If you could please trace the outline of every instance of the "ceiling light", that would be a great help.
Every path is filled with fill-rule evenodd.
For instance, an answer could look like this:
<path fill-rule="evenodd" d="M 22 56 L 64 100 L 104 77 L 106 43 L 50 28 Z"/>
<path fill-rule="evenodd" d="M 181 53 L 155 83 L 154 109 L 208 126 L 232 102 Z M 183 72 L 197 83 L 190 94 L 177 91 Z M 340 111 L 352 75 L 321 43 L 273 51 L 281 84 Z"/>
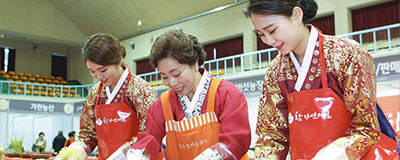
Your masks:
<path fill-rule="evenodd" d="M 133 50 L 134 48 L 135 50 L 135 43 L 132 41 L 130 41 L 129 44 Z"/>
<path fill-rule="evenodd" d="M 5 35 L 4 34 L 0 34 L 0 38 L 5 38 Z"/>
<path fill-rule="evenodd" d="M 141 26 L 142 25 L 142 21 L 140 19 L 137 23 L 138 26 Z"/>

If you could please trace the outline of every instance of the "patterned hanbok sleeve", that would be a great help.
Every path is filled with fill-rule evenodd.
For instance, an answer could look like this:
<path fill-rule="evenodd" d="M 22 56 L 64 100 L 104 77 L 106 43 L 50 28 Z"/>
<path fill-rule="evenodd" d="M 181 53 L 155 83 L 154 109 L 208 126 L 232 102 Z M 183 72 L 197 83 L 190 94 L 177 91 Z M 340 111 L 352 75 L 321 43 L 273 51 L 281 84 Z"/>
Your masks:
<path fill-rule="evenodd" d="M 95 114 L 94 109 L 95 105 L 95 101 L 99 85 L 99 83 L 91 87 L 91 88 L 83 106 L 80 117 L 80 131 L 76 141 L 74 142 L 75 144 L 79 143 L 84 149 L 88 156 L 91 152 L 92 152 L 97 145 L 96 127 L 95 118 Z"/>
<path fill-rule="evenodd" d="M 340 86 L 343 91 L 343 99 L 346 106 L 351 115 L 351 128 L 346 132 L 346 136 L 338 139 L 334 142 L 337 146 L 345 148 L 347 156 L 351 159 L 360 159 L 373 145 L 377 143 L 380 137 L 379 124 L 378 125 L 376 106 L 376 75 L 373 66 L 373 60 L 370 54 L 356 42 L 351 40 L 337 39 L 333 38 L 330 42 L 329 39 L 324 45 L 333 47 L 325 47 L 325 52 L 330 54 L 334 66 Z"/>
<path fill-rule="evenodd" d="M 270 65 L 267 70 L 266 74 L 264 78 L 264 82 L 260 100 L 257 120 L 257 124 L 256 133 L 259 137 L 255 145 L 255 155 L 256 159 L 286 159 L 289 147 L 288 140 L 287 111 L 286 103 L 283 96 L 280 88 L 278 85 L 279 76 L 278 78 L 278 66 L 279 60 L 278 56 Z"/>
<path fill-rule="evenodd" d="M 157 99 L 156 95 L 154 91 L 151 87 L 148 82 L 137 76 L 134 79 L 133 95 L 133 99 L 135 103 L 135 108 L 137 112 L 137 116 L 140 124 L 139 125 L 139 132 L 144 132 L 146 127 L 146 117 L 147 111 L 153 104 L 156 100 Z"/>

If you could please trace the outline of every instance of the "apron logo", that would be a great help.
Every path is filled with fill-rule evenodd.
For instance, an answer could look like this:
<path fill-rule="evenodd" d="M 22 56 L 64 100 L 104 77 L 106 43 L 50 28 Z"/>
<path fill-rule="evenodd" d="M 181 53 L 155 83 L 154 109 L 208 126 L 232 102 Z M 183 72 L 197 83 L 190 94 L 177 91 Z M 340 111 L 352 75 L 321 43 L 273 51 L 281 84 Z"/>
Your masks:
<path fill-rule="evenodd" d="M 205 145 L 207 143 L 207 139 L 202 139 L 204 140 L 196 141 L 186 144 L 178 144 L 180 150 L 181 149 L 189 149 L 195 147 L 199 147 L 201 145 Z"/>
<path fill-rule="evenodd" d="M 317 106 L 319 106 L 322 110 L 323 112 L 328 111 L 329 111 L 332 106 L 334 100 L 335 99 L 331 97 L 327 97 L 325 98 L 315 98 L 315 102 Z"/>
<path fill-rule="evenodd" d="M 289 112 L 288 118 L 289 124 L 292 124 L 294 120 L 294 118 L 292 114 L 290 113 Z"/>
<path fill-rule="evenodd" d="M 304 120 L 316 120 L 320 118 L 324 120 L 329 119 L 333 118 L 332 117 L 330 114 L 329 110 L 327 111 L 323 111 L 319 113 L 315 112 L 311 113 L 305 113 L 303 114 L 296 111 L 293 117 L 292 113 L 289 113 L 288 118 L 289 124 L 292 124 L 294 120 L 295 121 L 299 121 L 300 122 Z"/>
<path fill-rule="evenodd" d="M 100 126 L 102 125 L 102 121 L 99 117 L 96 121 L 96 123 L 99 127 Z"/>
<path fill-rule="evenodd" d="M 320 107 L 322 111 L 322 116 L 320 116 L 324 119 L 330 119 L 332 118 L 330 114 L 329 115 L 329 110 L 330 110 L 334 102 L 334 98 L 332 97 L 327 97 L 325 98 L 315 98 L 315 101 L 318 106 L 320 106 Z"/>
<path fill-rule="evenodd" d="M 125 122 L 127 121 L 125 119 L 130 116 L 131 113 L 123 112 L 118 110 L 117 113 L 119 115 L 120 119 L 120 121 Z"/>
<path fill-rule="evenodd" d="M 103 124 L 108 124 L 122 122 L 126 122 L 126 119 L 132 114 L 128 112 L 123 112 L 118 110 L 117 113 L 119 117 L 120 118 L 111 118 L 107 119 L 106 117 L 103 117 L 103 119 L 99 118 L 97 118 L 96 123 L 99 127 L 100 126 Z"/>

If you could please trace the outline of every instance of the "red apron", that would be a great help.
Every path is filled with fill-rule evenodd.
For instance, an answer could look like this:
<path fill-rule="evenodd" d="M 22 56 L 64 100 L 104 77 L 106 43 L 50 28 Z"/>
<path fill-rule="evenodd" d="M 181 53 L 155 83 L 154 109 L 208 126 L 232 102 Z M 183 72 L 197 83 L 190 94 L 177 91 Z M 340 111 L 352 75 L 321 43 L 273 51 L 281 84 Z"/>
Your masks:
<path fill-rule="evenodd" d="M 319 32 L 319 46 L 321 66 L 321 73 L 322 89 L 316 89 L 289 93 L 287 97 L 288 112 L 289 134 L 290 149 L 291 159 L 312 159 L 320 149 L 321 149 L 337 139 L 337 138 L 344 137 L 346 130 L 350 128 L 350 120 L 351 116 L 342 100 L 332 89 L 328 88 L 326 70 L 326 65 L 323 50 L 323 37 Z M 379 157 L 387 157 L 383 159 L 398 159 L 396 147 L 397 143 L 381 133 L 381 141 L 368 152 L 363 159 L 379 159 Z M 283 85 L 287 94 L 288 92 L 285 85 Z M 384 150 L 384 148 L 392 148 L 389 150 Z M 279 70 L 280 72 L 281 63 L 279 64 Z M 280 77 L 282 83 L 283 83 L 281 75 Z"/>
<path fill-rule="evenodd" d="M 126 142 L 131 140 L 135 136 L 137 135 L 139 126 L 139 122 L 135 112 L 124 102 L 124 97 L 126 89 L 123 91 L 120 103 L 97 105 L 101 92 L 102 84 L 100 84 L 95 103 L 95 110 L 96 126 L 97 140 L 99 155 L 100 159 L 105 159 L 108 157 L 122 145 Z M 131 74 L 129 74 L 128 79 L 128 84 L 131 77 Z"/>
<path fill-rule="evenodd" d="M 211 83 L 208 95 L 207 104 L 207 112 L 199 116 L 188 119 L 185 119 L 181 121 L 175 121 L 172 113 L 169 92 L 169 90 L 165 92 L 161 95 L 161 99 L 163 112 L 165 118 L 166 138 L 166 152 L 168 159 L 173 160 L 180 160 L 193 159 L 205 150 L 210 147 L 219 142 L 218 136 L 220 132 L 220 124 L 214 111 L 215 94 L 221 79 L 214 78 Z M 247 154 L 246 154 L 240 159 L 243 160 L 248 159 Z"/>

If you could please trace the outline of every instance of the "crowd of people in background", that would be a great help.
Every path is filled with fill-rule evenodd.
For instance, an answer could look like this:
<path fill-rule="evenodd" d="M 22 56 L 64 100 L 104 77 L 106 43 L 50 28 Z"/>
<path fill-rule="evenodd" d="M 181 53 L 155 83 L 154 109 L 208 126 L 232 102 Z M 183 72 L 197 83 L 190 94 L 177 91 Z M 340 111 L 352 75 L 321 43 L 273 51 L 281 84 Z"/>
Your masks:
<path fill-rule="evenodd" d="M 77 132 L 73 131 L 69 132 L 68 135 L 69 139 L 66 139 L 63 134 L 63 130 L 59 130 L 57 135 L 58 136 L 54 137 L 52 144 L 52 151 L 59 153 L 59 152 L 62 148 L 67 147 L 75 141 L 75 133 Z M 45 133 L 43 132 L 41 132 L 37 135 L 39 136 L 35 141 L 35 142 L 32 146 L 32 152 L 39 152 L 37 153 L 43 152 L 47 152 L 45 151 L 47 144 L 47 143 L 45 139 L 44 140 Z"/>

